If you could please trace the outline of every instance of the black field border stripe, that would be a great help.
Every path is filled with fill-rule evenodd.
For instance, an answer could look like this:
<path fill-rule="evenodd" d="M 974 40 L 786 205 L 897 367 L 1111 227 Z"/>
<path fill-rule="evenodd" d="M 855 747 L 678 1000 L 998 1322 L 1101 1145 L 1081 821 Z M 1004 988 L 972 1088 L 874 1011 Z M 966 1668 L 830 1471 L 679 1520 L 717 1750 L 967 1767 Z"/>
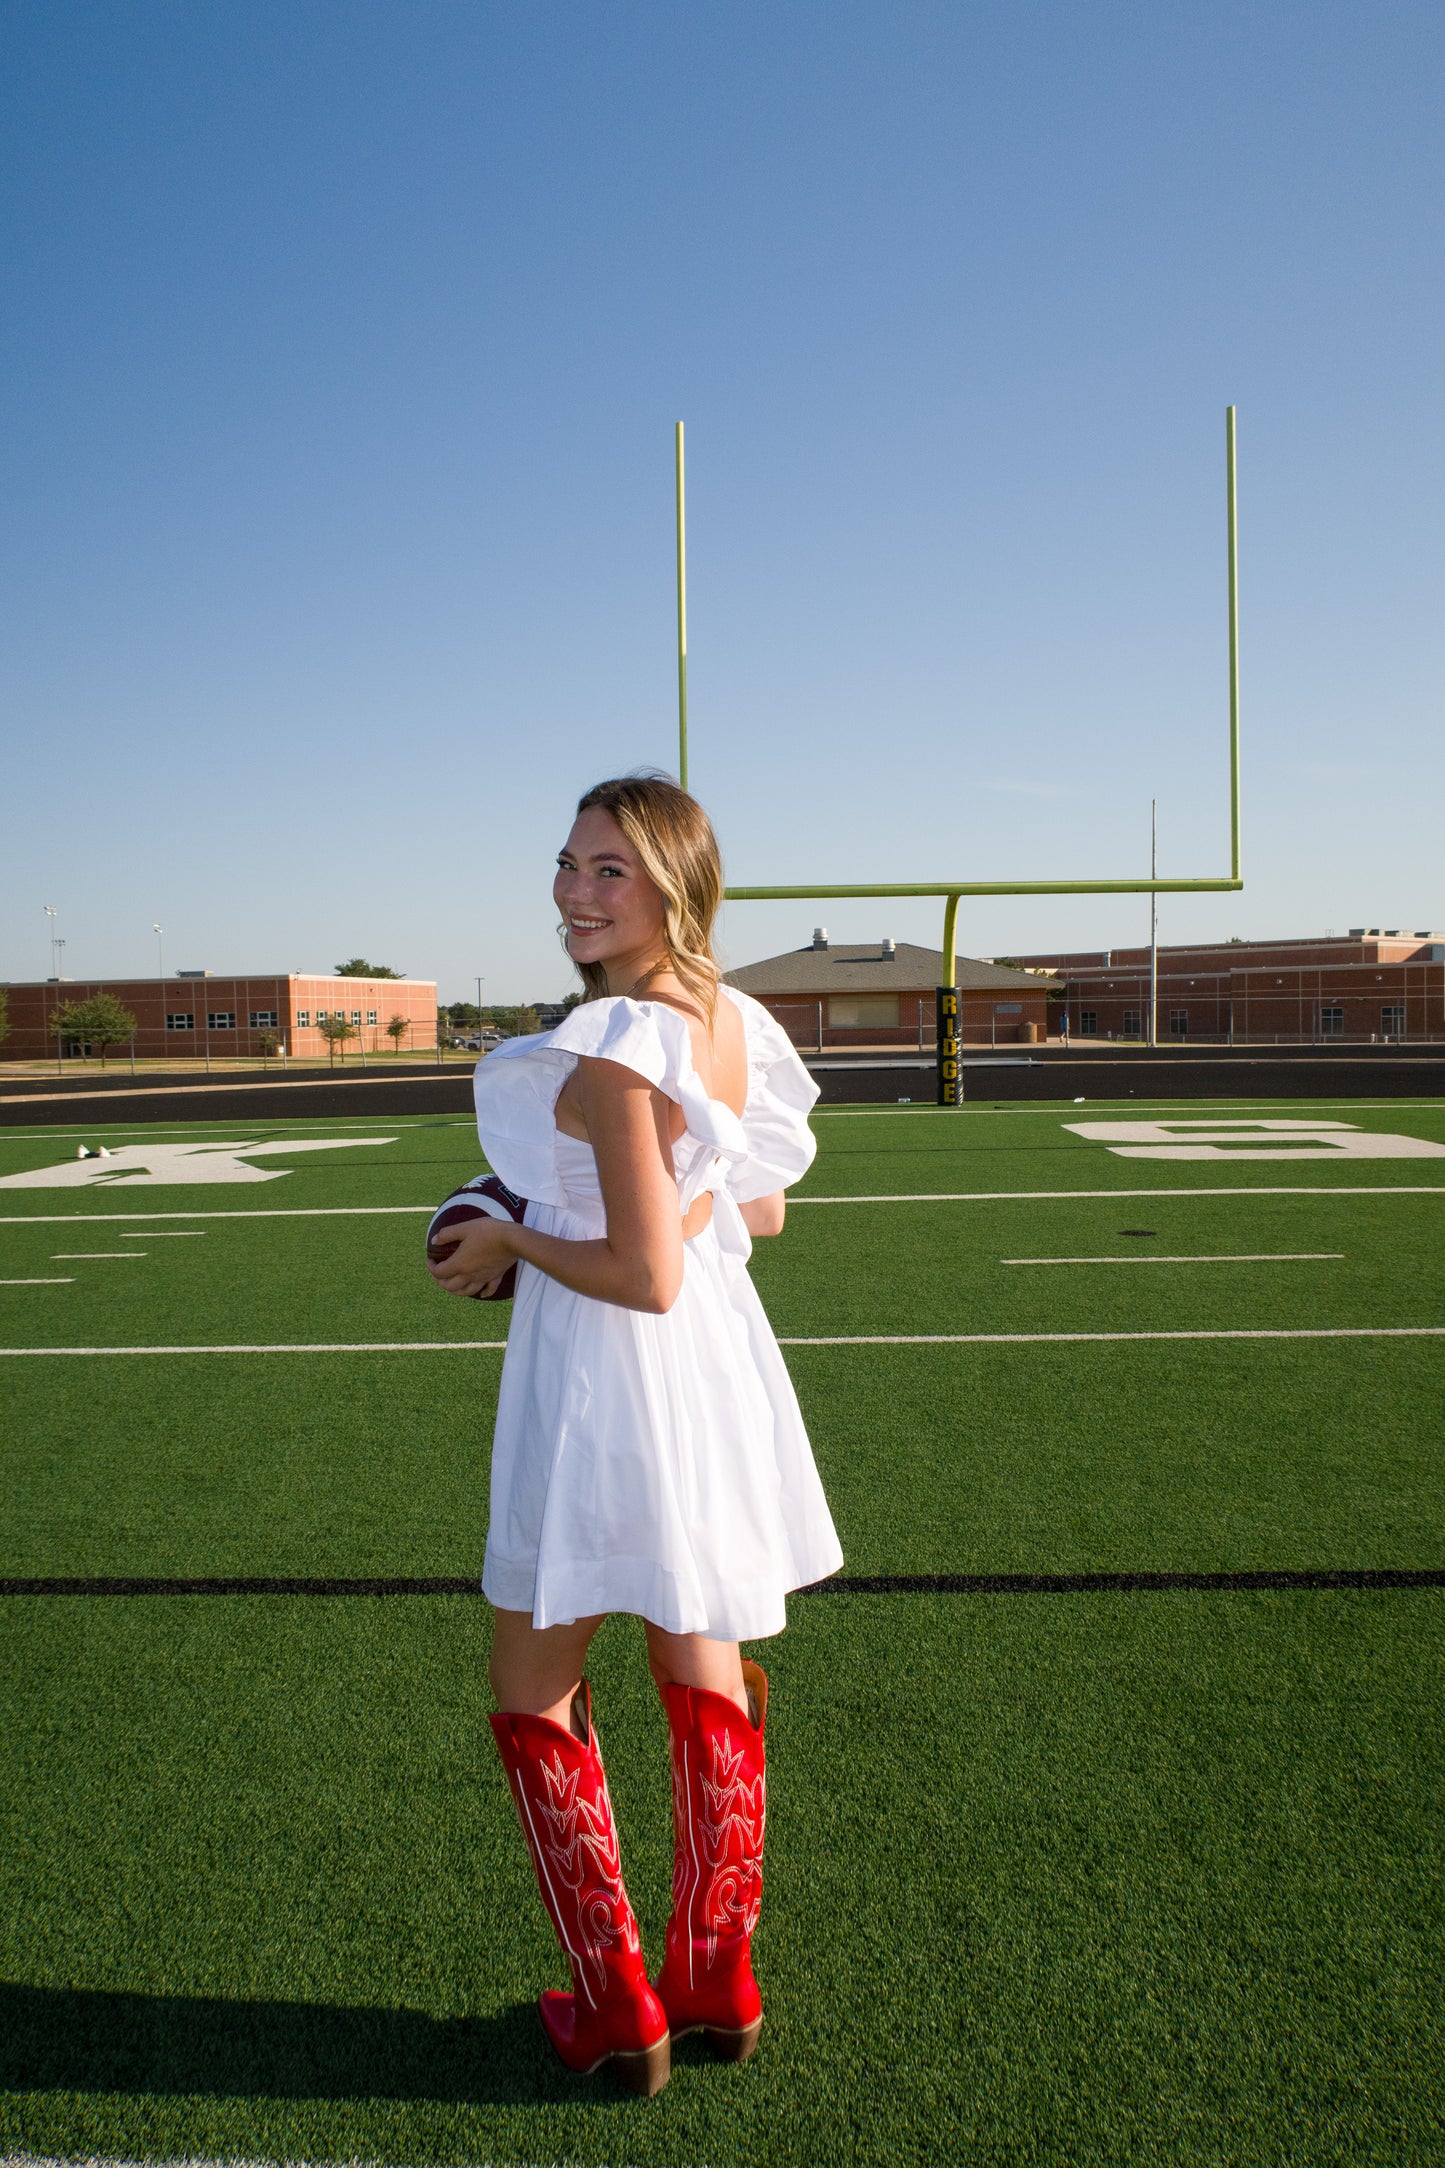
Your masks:
<path fill-rule="evenodd" d="M 1392 1590 L 1445 1587 L 1445 1568 L 1359 1568 L 1206 1572 L 1141 1572 L 1050 1574 L 974 1574 L 838 1576 L 793 1592 L 801 1596 L 930 1594 L 1007 1595 L 1359 1589 Z M 2 1577 L 0 1596 L 259 1596 L 364 1597 L 481 1595 L 480 1580 L 467 1577 L 390 1577 L 356 1578 L 300 1577 Z"/>

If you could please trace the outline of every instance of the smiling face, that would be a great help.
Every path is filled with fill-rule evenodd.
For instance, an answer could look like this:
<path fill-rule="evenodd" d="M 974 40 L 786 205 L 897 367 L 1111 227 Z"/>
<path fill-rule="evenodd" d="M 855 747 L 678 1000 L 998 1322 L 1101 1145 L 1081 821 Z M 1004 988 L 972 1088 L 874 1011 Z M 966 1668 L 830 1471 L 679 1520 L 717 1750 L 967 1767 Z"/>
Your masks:
<path fill-rule="evenodd" d="M 566 930 L 566 947 L 575 964 L 603 967 L 612 990 L 623 991 L 665 954 L 663 896 L 643 867 L 613 815 L 599 806 L 580 813 L 559 856 L 553 894 Z"/>

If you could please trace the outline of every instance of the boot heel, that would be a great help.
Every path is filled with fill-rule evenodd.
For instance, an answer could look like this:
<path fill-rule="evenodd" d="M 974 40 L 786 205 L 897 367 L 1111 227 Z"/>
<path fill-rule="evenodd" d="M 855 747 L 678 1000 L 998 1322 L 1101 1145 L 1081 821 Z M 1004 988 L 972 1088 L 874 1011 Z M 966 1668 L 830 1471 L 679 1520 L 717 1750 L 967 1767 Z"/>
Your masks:
<path fill-rule="evenodd" d="M 645 2098 L 652 2098 L 668 2084 L 671 2068 L 669 2035 L 665 2033 L 659 2042 L 646 2049 L 634 2051 L 615 2051 L 613 2057 L 619 2077 L 630 2090 Z"/>
<path fill-rule="evenodd" d="M 762 2018 L 740 2030 L 722 2030 L 714 2028 L 704 2028 L 705 2037 L 713 2052 L 721 2059 L 742 2062 L 750 2058 L 757 2047 L 762 2025 Z"/>

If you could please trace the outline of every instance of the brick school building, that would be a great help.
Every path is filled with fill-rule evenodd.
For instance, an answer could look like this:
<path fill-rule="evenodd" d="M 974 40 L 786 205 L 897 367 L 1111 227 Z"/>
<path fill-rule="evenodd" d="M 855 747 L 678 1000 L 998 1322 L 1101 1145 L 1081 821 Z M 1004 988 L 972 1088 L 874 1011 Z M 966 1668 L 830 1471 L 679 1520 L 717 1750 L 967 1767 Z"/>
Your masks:
<path fill-rule="evenodd" d="M 9 1031 L 0 1046 L 0 1060 L 36 1060 L 57 1056 L 57 1014 L 67 1005 L 104 993 L 136 1016 L 135 1054 L 148 1060 L 185 1061 L 261 1055 L 261 1033 L 272 1033 L 290 1058 L 327 1058 L 327 1042 L 318 1027 L 326 1018 L 342 1015 L 358 1034 L 344 1043 L 347 1057 L 389 1054 L 395 1043 L 386 1026 L 399 1015 L 407 1024 L 399 1043 L 405 1051 L 437 1045 L 436 982 L 295 974 L 214 975 L 184 971 L 164 977 L 11 983 L 8 988 Z M 108 1058 L 128 1053 L 128 1045 L 115 1044 L 106 1049 Z M 71 1042 L 63 1042 L 63 1053 L 80 1052 Z"/>
<path fill-rule="evenodd" d="M 1412 1041 L 1445 1038 L 1445 932 L 1353 928 L 1347 936 L 1159 946 L 1157 1042 L 1279 1043 Z M 1089 1039 L 1140 1040 L 1148 1037 L 1151 952 L 1144 946 L 1089 952 L 1049 951 L 1019 961 L 1049 971 L 1065 983 L 1071 1037 Z"/>
<path fill-rule="evenodd" d="M 943 952 L 888 939 L 866 944 L 834 944 L 820 927 L 808 946 L 724 973 L 725 982 L 754 997 L 776 1018 L 799 1048 L 823 1051 L 835 1047 L 933 1047 L 935 1035 L 935 995 L 943 967 Z M 1049 1028 L 1049 991 L 1057 983 L 1051 976 L 959 956 L 954 977 L 960 990 L 961 1038 L 974 1046 L 1045 1039 Z"/>

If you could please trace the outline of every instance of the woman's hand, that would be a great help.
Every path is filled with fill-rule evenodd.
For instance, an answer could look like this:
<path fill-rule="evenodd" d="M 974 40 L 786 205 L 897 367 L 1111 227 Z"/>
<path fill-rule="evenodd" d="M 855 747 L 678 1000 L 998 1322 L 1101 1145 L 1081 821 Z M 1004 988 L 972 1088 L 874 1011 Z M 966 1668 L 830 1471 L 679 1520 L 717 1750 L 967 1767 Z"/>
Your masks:
<path fill-rule="evenodd" d="M 428 1261 L 428 1269 L 435 1282 L 447 1292 L 463 1297 L 485 1296 L 499 1283 L 518 1255 L 510 1240 L 517 1230 L 514 1222 L 481 1215 L 462 1224 L 461 1229 L 446 1256 L 438 1262 Z M 448 1228 L 445 1233 L 450 1239 L 454 1229 Z"/>

